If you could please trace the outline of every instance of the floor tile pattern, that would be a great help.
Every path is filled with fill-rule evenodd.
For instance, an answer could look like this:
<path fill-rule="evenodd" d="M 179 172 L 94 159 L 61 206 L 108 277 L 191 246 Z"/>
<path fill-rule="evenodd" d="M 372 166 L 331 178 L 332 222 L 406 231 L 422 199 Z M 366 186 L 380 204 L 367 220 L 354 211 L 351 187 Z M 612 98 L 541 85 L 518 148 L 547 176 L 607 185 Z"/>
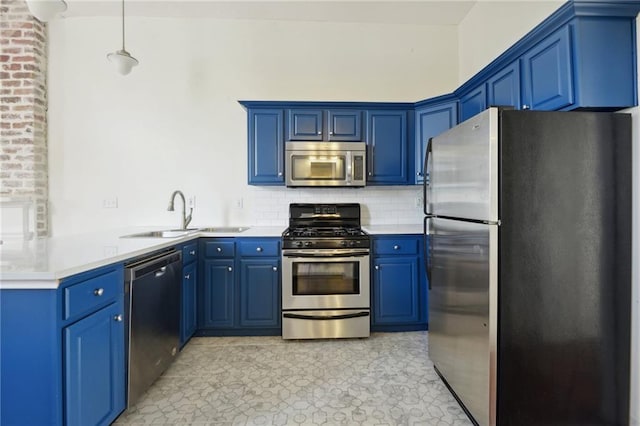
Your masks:
<path fill-rule="evenodd" d="M 471 424 L 458 404 L 440 380 L 427 356 L 427 332 L 373 333 L 369 339 L 286 341 L 278 337 L 214 337 L 192 338 L 172 365 L 134 406 L 121 415 L 115 425 L 384 425 L 465 426 Z"/>

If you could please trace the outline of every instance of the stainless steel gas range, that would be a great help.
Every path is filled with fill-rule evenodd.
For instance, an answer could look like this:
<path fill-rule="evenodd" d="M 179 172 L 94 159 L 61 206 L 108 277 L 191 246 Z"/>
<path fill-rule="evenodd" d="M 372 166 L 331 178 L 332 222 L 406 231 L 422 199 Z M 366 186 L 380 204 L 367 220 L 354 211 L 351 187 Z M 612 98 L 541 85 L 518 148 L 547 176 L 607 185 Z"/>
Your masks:
<path fill-rule="evenodd" d="M 370 333 L 370 276 L 369 269 L 370 237 L 361 228 L 360 204 L 290 204 L 289 227 L 282 235 L 282 331 L 284 339 L 303 339 L 368 337 Z"/>

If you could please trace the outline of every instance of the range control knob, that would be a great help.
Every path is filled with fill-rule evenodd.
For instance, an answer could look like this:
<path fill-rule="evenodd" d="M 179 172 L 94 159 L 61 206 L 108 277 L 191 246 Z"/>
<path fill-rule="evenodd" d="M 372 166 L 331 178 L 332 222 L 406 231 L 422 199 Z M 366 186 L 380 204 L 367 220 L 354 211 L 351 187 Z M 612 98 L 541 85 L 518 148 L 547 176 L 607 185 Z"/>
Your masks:
<path fill-rule="evenodd" d="M 348 246 L 347 245 L 347 241 L 345 240 L 344 240 L 340 242 L 340 245 L 344 247 Z"/>
<path fill-rule="evenodd" d="M 294 245 L 297 247 L 301 247 L 303 245 L 302 241 L 296 241 L 295 243 L 294 241 Z"/>
<path fill-rule="evenodd" d="M 305 247 L 308 247 L 312 245 L 313 244 L 309 241 L 305 241 L 304 244 Z"/>
<path fill-rule="evenodd" d="M 356 243 L 354 242 L 356 241 L 350 241 L 349 244 L 350 247 L 354 247 Z"/>

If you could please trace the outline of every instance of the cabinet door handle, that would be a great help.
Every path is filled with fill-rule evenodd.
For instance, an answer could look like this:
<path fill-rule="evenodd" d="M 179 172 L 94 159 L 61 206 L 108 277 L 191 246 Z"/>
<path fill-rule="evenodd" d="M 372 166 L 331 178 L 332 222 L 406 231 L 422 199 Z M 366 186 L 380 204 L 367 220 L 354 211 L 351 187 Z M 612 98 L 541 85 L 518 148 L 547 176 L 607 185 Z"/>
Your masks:
<path fill-rule="evenodd" d="M 422 172 L 417 172 L 416 175 L 420 177 L 424 175 L 423 174 Z"/>
<path fill-rule="evenodd" d="M 183 277 L 188 280 L 189 278 L 190 280 L 190 274 L 187 274 Z"/>
<path fill-rule="evenodd" d="M 219 247 L 217 247 L 217 252 L 222 252 L 222 249 Z"/>
<path fill-rule="evenodd" d="M 379 265 L 375 265 L 374 268 L 377 270 L 379 270 Z"/>
<path fill-rule="evenodd" d="M 119 314 L 114 316 L 114 320 L 117 322 L 122 322 L 123 320 L 123 315 L 121 314 Z"/>
<path fill-rule="evenodd" d="M 234 269 L 232 267 L 228 267 L 228 271 L 230 272 Z"/>
<path fill-rule="evenodd" d="M 278 176 L 282 176 L 284 174 L 282 172 L 278 172 Z"/>
<path fill-rule="evenodd" d="M 273 271 L 277 271 L 279 269 L 275 266 L 271 269 L 273 269 Z"/>
<path fill-rule="evenodd" d="M 393 248 L 395 250 L 399 250 L 400 248 L 400 246 L 398 245 L 394 245 Z"/>
<path fill-rule="evenodd" d="M 94 290 L 94 295 L 100 297 L 98 296 L 102 296 L 104 294 L 104 290 L 103 288 L 99 288 Z"/>
<path fill-rule="evenodd" d="M 526 104 L 523 104 L 522 107 L 523 110 L 529 110 L 530 108 L 530 106 Z"/>
<path fill-rule="evenodd" d="M 188 253 L 191 255 L 195 255 L 196 254 L 195 250 L 193 250 Z"/>
<path fill-rule="evenodd" d="M 331 132 L 329 132 L 329 135 L 333 135 L 334 134 L 331 130 Z"/>
<path fill-rule="evenodd" d="M 317 133 L 319 135 L 323 134 L 322 133 L 320 129 Z"/>
<path fill-rule="evenodd" d="M 261 247 L 257 247 L 256 250 L 258 252 L 262 252 L 263 250 L 263 248 Z"/>

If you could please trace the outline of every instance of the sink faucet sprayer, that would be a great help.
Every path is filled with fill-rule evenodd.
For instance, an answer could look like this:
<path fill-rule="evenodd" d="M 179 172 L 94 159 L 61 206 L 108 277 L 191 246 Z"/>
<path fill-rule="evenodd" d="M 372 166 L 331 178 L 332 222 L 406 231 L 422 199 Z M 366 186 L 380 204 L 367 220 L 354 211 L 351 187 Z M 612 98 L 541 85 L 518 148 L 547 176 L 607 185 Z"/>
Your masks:
<path fill-rule="evenodd" d="M 187 229 L 188 224 L 192 221 L 192 216 L 193 208 L 190 208 L 189 214 L 190 215 L 186 216 L 186 201 L 184 195 L 180 190 L 177 190 L 172 193 L 167 211 L 174 211 L 174 204 L 175 196 L 178 195 L 181 197 L 183 203 L 182 216 L 182 229 Z"/>

